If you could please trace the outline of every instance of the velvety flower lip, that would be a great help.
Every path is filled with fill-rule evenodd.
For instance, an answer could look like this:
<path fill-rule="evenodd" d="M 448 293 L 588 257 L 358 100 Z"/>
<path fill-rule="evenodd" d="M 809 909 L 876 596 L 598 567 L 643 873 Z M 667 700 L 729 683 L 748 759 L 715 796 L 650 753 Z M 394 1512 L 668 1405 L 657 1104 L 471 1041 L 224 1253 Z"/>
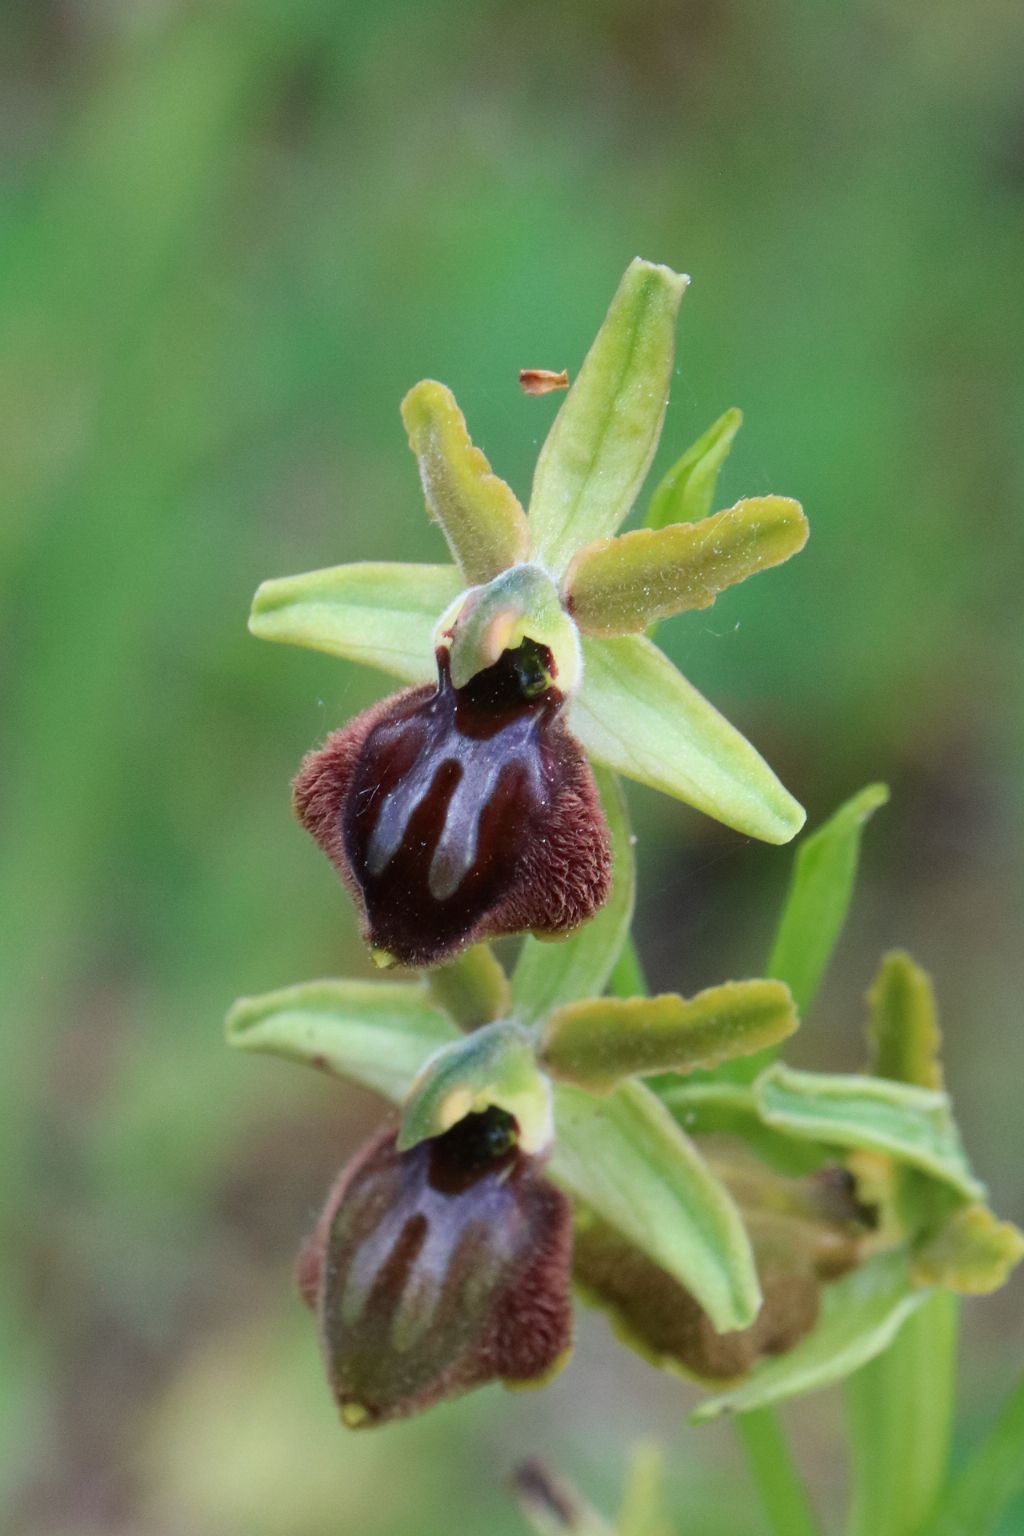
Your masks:
<path fill-rule="evenodd" d="M 595 913 L 607 897 L 612 872 L 607 834 L 591 770 L 563 720 L 564 697 L 553 679 L 554 665 L 548 650 L 527 639 L 458 688 L 453 687 L 447 646 L 437 649 L 438 687 L 407 690 L 366 711 L 307 758 L 293 787 L 297 815 L 338 869 L 360 908 L 366 940 L 377 954 L 409 965 L 430 966 L 478 939 L 526 930 L 555 934 L 570 931 Z"/>
<path fill-rule="evenodd" d="M 568 1199 L 543 1176 L 541 1159 L 524 1155 L 517 1145 L 514 1122 L 498 1108 L 468 1116 L 446 1133 L 399 1153 L 392 1132 L 373 1139 L 341 1174 L 315 1232 L 299 1259 L 300 1292 L 317 1313 L 327 1373 L 344 1421 L 352 1427 L 369 1426 L 405 1416 L 493 1380 L 522 1383 L 542 1381 L 556 1369 L 570 1348 L 572 1331 L 569 1289 L 571 1215 Z"/>

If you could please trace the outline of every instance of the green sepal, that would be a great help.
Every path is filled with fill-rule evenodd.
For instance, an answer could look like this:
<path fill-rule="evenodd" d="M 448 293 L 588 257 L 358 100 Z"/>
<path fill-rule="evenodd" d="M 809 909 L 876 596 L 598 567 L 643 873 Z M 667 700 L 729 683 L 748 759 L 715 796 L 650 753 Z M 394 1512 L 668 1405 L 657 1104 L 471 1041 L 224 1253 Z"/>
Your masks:
<path fill-rule="evenodd" d="M 761 1298 L 750 1242 L 735 1203 L 657 1097 L 640 1083 L 630 1082 L 601 1100 L 566 1084 L 555 1084 L 556 1142 L 551 1171 L 568 1190 L 685 1286 L 703 1307 L 716 1329 L 723 1332 L 748 1326 L 757 1314 Z"/>
<path fill-rule="evenodd" d="M 463 588 L 462 578 L 454 566 L 366 562 L 340 566 L 264 582 L 255 594 L 248 628 L 258 638 L 300 646 L 361 663 L 414 684 L 435 680 L 434 631 L 438 618 Z"/>
<path fill-rule="evenodd" d="M 849 799 L 822 825 L 798 844 L 787 897 L 765 972 L 789 984 L 802 1018 L 807 1014 L 846 919 L 855 882 L 863 827 L 874 811 L 887 802 L 890 793 L 884 784 L 871 784 Z"/>
<path fill-rule="evenodd" d="M 730 1412 L 741 1413 L 815 1391 L 847 1376 L 885 1349 L 914 1310 L 932 1293 L 912 1287 L 906 1252 L 899 1249 L 879 1254 L 823 1290 L 821 1316 L 815 1328 L 786 1355 L 760 1362 L 741 1384 L 702 1403 L 692 1415 L 693 1422 L 704 1422 Z"/>
<path fill-rule="evenodd" d="M 872 1070 L 877 1076 L 934 1090 L 942 1089 L 943 1083 L 940 1060 L 941 1038 L 932 983 L 927 973 L 902 951 L 892 951 L 884 956 L 879 970 L 868 994 L 869 1015 L 867 1028 Z"/>
<path fill-rule="evenodd" d="M 945 1093 L 866 1076 L 801 1072 L 777 1063 L 762 1073 L 753 1086 L 759 1111 L 766 1123 L 791 1135 L 841 1147 L 881 1153 L 929 1175 L 973 1200 L 984 1194 L 984 1188 L 970 1172 Z"/>
<path fill-rule="evenodd" d="M 570 727 L 592 757 L 616 771 L 679 799 L 743 833 L 771 843 L 787 843 L 803 825 L 805 813 L 753 747 L 675 668 L 666 656 L 645 637 L 631 636 L 613 639 L 583 638 L 584 681 L 570 708 Z"/>
<path fill-rule="evenodd" d="M 431 1000 L 452 1018 L 460 1029 L 469 1032 L 509 1014 L 511 997 L 508 978 L 503 967 L 487 944 L 480 943 L 460 953 L 450 960 L 423 974 L 423 979 Z"/>
<path fill-rule="evenodd" d="M 486 585 L 475 587 L 462 594 L 439 619 L 435 633 L 435 644 L 449 646 L 452 683 L 459 689 L 473 677 L 496 663 L 504 651 L 517 649 L 527 637 L 550 650 L 552 662 L 551 674 L 537 682 L 540 692 L 554 681 L 564 696 L 570 694 L 576 686 L 580 667 L 580 645 L 577 630 L 563 608 L 559 594 L 550 577 L 538 565 L 520 564 L 502 572 Z"/>
<path fill-rule="evenodd" d="M 719 1134 L 738 1138 L 771 1168 L 780 1173 L 795 1177 L 812 1172 L 836 1160 L 835 1150 L 821 1143 L 795 1138 L 765 1124 L 760 1115 L 754 1090 L 751 1086 L 729 1080 L 682 1081 L 667 1079 L 664 1084 L 658 1084 L 657 1091 L 681 1126 L 691 1135 Z"/>
<path fill-rule="evenodd" d="M 719 472 L 731 449 L 733 441 L 742 423 L 742 411 L 733 407 L 726 412 L 689 447 L 664 476 L 652 496 L 645 519 L 647 528 L 658 529 L 676 522 L 696 522 L 707 516 L 713 503 Z"/>
<path fill-rule="evenodd" d="M 426 1059 L 451 1040 L 461 1038 L 451 1020 L 431 1006 L 421 983 L 323 979 L 237 1000 L 226 1018 L 227 1042 L 244 1050 L 267 1053 L 313 1067 L 372 1090 L 393 1101 L 400 1100 Z"/>
<path fill-rule="evenodd" d="M 495 1022 L 442 1047 L 422 1065 L 404 1102 L 397 1142 L 399 1152 L 410 1150 L 420 1142 L 443 1134 L 469 1115 L 496 1106 L 512 1116 L 517 1123 L 519 1144 L 528 1155 L 542 1152 L 550 1145 L 553 1134 L 551 1084 L 536 1067 L 533 1035 L 523 1026 L 508 1020 Z"/>
<path fill-rule="evenodd" d="M 488 582 L 505 568 L 527 558 L 530 531 L 523 511 L 512 489 L 493 472 L 483 452 L 472 444 L 463 416 L 450 389 L 434 380 L 424 380 L 412 388 L 402 401 L 401 412 L 412 449 L 417 458 L 428 513 L 441 527 L 467 585 Z"/>
<path fill-rule="evenodd" d="M 959 1207 L 942 1226 L 915 1249 L 913 1256 L 913 1275 L 916 1283 L 943 1287 L 963 1295 L 985 1295 L 1001 1288 L 1024 1256 L 1024 1234 L 1012 1223 L 999 1221 L 989 1209 L 979 1203 Z"/>
<path fill-rule="evenodd" d="M 778 1042 L 794 1032 L 799 1023 L 789 991 L 781 982 L 746 980 L 709 988 L 687 1000 L 676 994 L 625 999 L 610 997 L 585 1000 L 561 1007 L 549 1016 L 542 1039 L 541 1059 L 554 1076 L 597 1093 L 606 1093 L 625 1077 L 673 1071 L 682 1073 L 708 1067 Z"/>
<path fill-rule="evenodd" d="M 609 832 L 613 863 L 613 884 L 609 899 L 596 916 L 562 940 L 552 941 L 526 936 L 511 977 L 512 1010 L 519 1019 L 535 1024 L 561 1005 L 602 994 L 632 922 L 635 894 L 635 857 L 628 811 L 622 789 L 613 775 L 599 768 L 595 775 Z"/>
<path fill-rule="evenodd" d="M 627 268 L 601 328 L 553 424 L 537 461 L 529 512 L 532 557 L 559 577 L 577 548 L 615 532 L 634 504 L 656 449 L 664 417 L 674 363 L 674 337 L 679 305 L 689 279 L 665 267 L 637 259 Z"/>
<path fill-rule="evenodd" d="M 678 523 L 655 530 L 639 529 L 585 546 L 575 556 L 564 579 L 569 610 L 583 633 L 604 637 L 641 632 L 661 618 L 711 606 L 722 590 L 783 562 L 803 548 L 808 536 L 807 521 L 797 501 L 774 496 L 745 500 L 700 522 Z"/>

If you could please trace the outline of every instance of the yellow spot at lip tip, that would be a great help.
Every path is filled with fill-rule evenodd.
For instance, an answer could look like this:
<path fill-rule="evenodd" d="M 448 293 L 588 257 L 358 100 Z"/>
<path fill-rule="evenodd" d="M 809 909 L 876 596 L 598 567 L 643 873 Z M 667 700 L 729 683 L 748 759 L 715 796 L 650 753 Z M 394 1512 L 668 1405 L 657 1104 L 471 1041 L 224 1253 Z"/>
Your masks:
<path fill-rule="evenodd" d="M 349 1428 L 357 1428 L 366 1423 L 370 1416 L 368 1409 L 363 1405 L 355 1401 L 345 1403 L 341 1406 L 340 1415 L 342 1422 Z"/>
<path fill-rule="evenodd" d="M 388 951 L 380 948 L 370 947 L 370 957 L 374 965 L 380 969 L 389 969 L 394 967 L 397 963 L 396 958 Z"/>

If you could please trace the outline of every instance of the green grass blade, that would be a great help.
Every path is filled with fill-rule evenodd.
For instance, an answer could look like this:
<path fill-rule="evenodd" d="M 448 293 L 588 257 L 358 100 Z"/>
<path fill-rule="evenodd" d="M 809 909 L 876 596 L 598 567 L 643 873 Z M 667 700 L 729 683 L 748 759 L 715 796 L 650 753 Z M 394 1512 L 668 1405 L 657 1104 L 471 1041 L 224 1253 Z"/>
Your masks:
<path fill-rule="evenodd" d="M 788 983 L 803 1017 L 812 1003 L 846 919 L 856 877 L 863 826 L 874 811 L 888 801 L 889 791 L 883 784 L 871 784 L 843 804 L 828 821 L 798 844 L 788 894 L 766 969 L 768 975 Z"/>
<path fill-rule="evenodd" d="M 851 1468 L 851 1503 L 847 1536 L 909 1536 L 932 1510 L 946 1471 L 953 1417 L 958 1313 L 958 1300 L 947 1292 L 935 1292 L 907 1321 L 889 1348 L 846 1380 L 844 1392 Z"/>

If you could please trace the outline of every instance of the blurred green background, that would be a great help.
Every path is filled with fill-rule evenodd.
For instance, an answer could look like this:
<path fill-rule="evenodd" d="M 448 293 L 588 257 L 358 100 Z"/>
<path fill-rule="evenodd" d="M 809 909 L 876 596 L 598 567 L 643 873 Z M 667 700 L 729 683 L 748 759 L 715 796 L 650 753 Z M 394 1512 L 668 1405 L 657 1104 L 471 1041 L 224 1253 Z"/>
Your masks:
<path fill-rule="evenodd" d="M 13 1533 L 53 1536 L 414 1536 L 521 1529 L 503 1485 L 516 1458 L 542 1449 L 610 1507 L 632 1439 L 666 1437 L 682 1533 L 754 1531 L 728 1428 L 682 1429 L 686 1393 L 615 1348 L 601 1319 L 584 1318 L 575 1362 L 544 1396 L 486 1392 L 375 1436 L 341 1433 L 319 1373 L 313 1334 L 291 1290 L 290 1262 L 338 1165 L 375 1121 L 376 1104 L 279 1063 L 228 1057 L 220 1020 L 233 995 L 364 966 L 348 901 L 289 813 L 288 780 L 306 748 L 385 689 L 378 677 L 246 636 L 247 601 L 261 578 L 357 558 L 441 558 L 397 414 L 402 393 L 424 374 L 454 387 L 478 442 L 521 493 L 557 402 L 520 396 L 519 367 L 577 367 L 626 262 L 637 252 L 692 273 L 661 463 L 731 404 L 746 411 L 719 502 L 773 490 L 803 499 L 814 531 L 802 558 L 662 631 L 677 662 L 759 745 L 817 820 L 868 778 L 887 778 L 895 796 L 871 827 L 851 928 L 795 1054 L 806 1065 L 856 1067 L 863 993 L 883 946 L 905 944 L 935 973 L 947 1031 L 949 1074 L 974 1160 L 1002 1213 L 1021 1219 L 1021 742 L 1024 269 L 1024 21 L 1016 0 L 685 0 L 237 0 L 8 0 L 0 13 L 0 307 L 2 816 L 0 1141 L 5 1277 L 0 1323 L 3 1504 Z M 639 791 L 640 943 L 654 984 L 691 988 L 758 969 L 791 860 Z M 978 1430 L 1024 1355 L 1021 1284 L 967 1308 L 965 1433 Z M 842 1484 L 836 1405 L 828 1396 L 788 1415 L 823 1501 Z"/>

